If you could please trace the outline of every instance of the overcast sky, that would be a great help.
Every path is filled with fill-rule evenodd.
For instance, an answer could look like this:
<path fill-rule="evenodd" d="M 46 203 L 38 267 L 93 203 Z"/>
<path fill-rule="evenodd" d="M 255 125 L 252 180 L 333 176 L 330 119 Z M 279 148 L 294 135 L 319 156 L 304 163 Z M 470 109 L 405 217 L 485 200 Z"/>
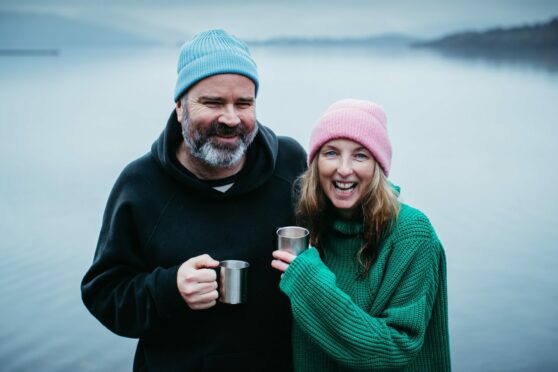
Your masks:
<path fill-rule="evenodd" d="M 465 30 L 482 30 L 498 26 L 508 26 L 545 21 L 558 14 L 558 0 L 406 0 L 378 1 L 348 0 L 344 1 L 290 0 L 257 1 L 253 0 L 215 0 L 205 3 L 201 1 L 154 0 L 0 0 L 0 10 L 27 10 L 61 14 L 78 18 L 84 18 L 132 30 L 150 32 L 154 30 L 177 33 L 186 36 L 208 28 L 221 27 L 243 38 L 256 39 L 280 36 L 363 36 L 388 33 L 401 33 L 425 38 L 441 36 L 448 33 Z"/>

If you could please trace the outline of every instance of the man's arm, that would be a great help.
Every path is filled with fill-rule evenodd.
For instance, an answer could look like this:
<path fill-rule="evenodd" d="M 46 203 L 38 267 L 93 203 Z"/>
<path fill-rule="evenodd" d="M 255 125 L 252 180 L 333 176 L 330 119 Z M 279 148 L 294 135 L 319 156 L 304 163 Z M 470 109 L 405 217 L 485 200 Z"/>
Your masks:
<path fill-rule="evenodd" d="M 158 267 L 149 262 L 145 256 L 139 232 L 146 227 L 138 227 L 133 211 L 139 207 L 130 201 L 129 187 L 123 187 L 123 182 L 117 182 L 107 204 L 93 264 L 84 277 L 81 284 L 83 302 L 92 314 L 103 324 L 112 331 L 125 337 L 139 337 L 173 323 L 188 316 L 190 309 L 201 309 L 213 306 L 217 295 L 216 288 L 215 272 L 206 268 L 218 266 L 218 262 L 206 255 L 195 257 L 179 265 L 168 267 Z"/>

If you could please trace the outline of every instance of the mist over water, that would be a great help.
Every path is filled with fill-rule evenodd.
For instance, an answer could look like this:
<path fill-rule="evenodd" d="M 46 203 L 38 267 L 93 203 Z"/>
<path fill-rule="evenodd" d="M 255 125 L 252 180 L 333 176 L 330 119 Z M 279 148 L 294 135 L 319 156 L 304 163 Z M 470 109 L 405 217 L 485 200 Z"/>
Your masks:
<path fill-rule="evenodd" d="M 558 72 L 541 64 L 488 61 L 481 58 L 450 58 L 424 50 L 303 48 L 253 48 L 261 79 L 257 105 L 258 119 L 279 134 L 295 137 L 306 147 L 312 125 L 332 101 L 348 97 L 374 100 L 385 108 L 394 154 L 390 179 L 402 188 L 401 200 L 427 213 L 447 251 L 448 269 L 450 337 L 454 371 L 549 371 L 558 369 L 558 356 L 554 350 L 558 342 L 558 278 L 553 272 L 557 266 L 558 182 L 555 161 L 558 157 Z M 104 208 L 110 189 L 123 166 L 148 151 L 172 112 L 177 48 L 63 49 L 58 56 L 32 57 L 0 56 L 0 281 L 0 363 L 2 371 L 130 371 L 136 342 L 113 334 L 93 318 L 81 302 L 79 284 L 92 260 Z"/>

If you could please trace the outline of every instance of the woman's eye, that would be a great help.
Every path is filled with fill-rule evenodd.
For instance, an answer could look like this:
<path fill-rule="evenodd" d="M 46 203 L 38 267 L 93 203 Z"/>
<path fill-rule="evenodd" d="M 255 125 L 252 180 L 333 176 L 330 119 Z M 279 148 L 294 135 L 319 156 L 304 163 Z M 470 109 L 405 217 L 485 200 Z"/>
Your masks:
<path fill-rule="evenodd" d="M 332 157 L 336 156 L 336 152 L 332 150 L 328 150 L 330 151 L 326 151 L 322 154 L 327 157 Z"/>
<path fill-rule="evenodd" d="M 361 161 L 367 160 L 368 159 L 368 155 L 363 153 L 358 153 L 355 155 L 355 159 Z"/>

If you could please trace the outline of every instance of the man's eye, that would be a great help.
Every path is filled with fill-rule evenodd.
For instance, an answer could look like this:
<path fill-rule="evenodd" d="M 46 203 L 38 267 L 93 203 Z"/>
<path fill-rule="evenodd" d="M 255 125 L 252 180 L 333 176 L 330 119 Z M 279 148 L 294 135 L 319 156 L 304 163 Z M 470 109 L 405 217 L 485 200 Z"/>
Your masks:
<path fill-rule="evenodd" d="M 203 103 L 207 106 L 211 107 L 215 107 L 221 104 L 220 103 L 219 101 L 206 101 Z"/>

